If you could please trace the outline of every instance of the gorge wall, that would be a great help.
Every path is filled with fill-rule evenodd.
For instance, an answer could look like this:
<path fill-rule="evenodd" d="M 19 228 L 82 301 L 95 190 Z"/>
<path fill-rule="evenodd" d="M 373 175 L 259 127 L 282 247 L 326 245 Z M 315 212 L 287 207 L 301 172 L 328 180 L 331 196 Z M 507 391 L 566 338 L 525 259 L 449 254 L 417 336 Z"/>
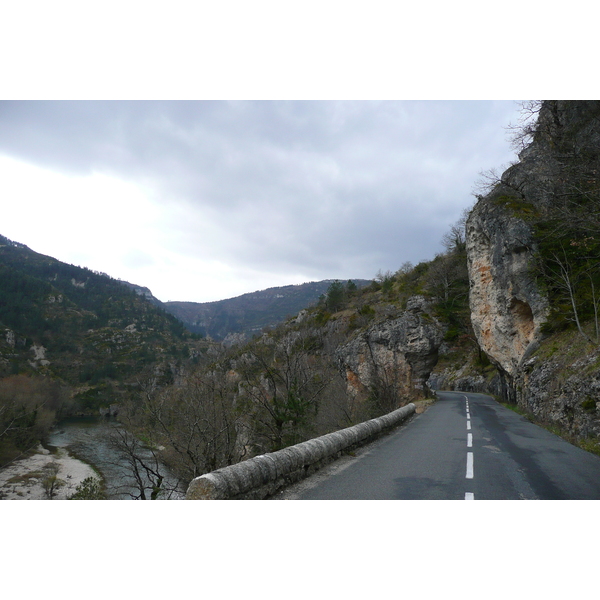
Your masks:
<path fill-rule="evenodd" d="M 569 219 L 568 203 L 576 184 L 573 177 L 585 171 L 586 185 L 594 184 L 600 146 L 600 102 L 546 101 L 541 104 L 532 142 L 519 154 L 519 162 L 507 169 L 486 196 L 481 197 L 470 214 L 466 226 L 466 238 L 470 287 L 471 320 L 478 343 L 498 370 L 500 382 L 496 381 L 494 391 L 532 413 L 540 420 L 558 424 L 576 436 L 597 436 L 600 432 L 600 422 L 596 408 L 600 395 L 600 356 L 597 344 L 590 343 L 573 331 L 551 334 L 544 328 L 550 312 L 548 287 L 539 276 L 538 264 L 540 252 L 530 217 L 542 218 L 551 214 L 560 227 L 556 214 Z M 597 198 L 588 195 L 592 206 L 598 206 Z"/>
<path fill-rule="evenodd" d="M 470 296 L 471 320 L 479 345 L 497 367 L 506 384 L 504 390 L 508 399 L 515 400 L 512 381 L 518 372 L 523 359 L 537 347 L 541 336 L 541 325 L 545 322 L 548 310 L 548 300 L 538 287 L 531 270 L 537 249 L 531 229 L 524 221 L 513 215 L 503 201 L 507 196 L 505 186 L 499 184 L 488 196 L 479 202 L 469 216 L 466 228 L 467 256 L 470 284 Z"/>

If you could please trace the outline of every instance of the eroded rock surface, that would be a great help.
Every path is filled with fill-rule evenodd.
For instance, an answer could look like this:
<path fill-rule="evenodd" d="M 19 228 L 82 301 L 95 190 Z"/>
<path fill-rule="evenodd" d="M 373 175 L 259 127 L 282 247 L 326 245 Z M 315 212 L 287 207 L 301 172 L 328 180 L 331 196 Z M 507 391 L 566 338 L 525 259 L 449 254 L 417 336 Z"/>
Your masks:
<path fill-rule="evenodd" d="M 532 273 L 532 263 L 535 259 L 535 245 L 530 228 L 524 221 L 511 215 L 498 199 L 502 197 L 501 190 L 497 190 L 495 194 L 489 196 L 478 204 L 472 212 L 467 222 L 467 249 L 470 284 L 470 298 L 471 318 L 475 334 L 481 347 L 494 362 L 509 375 L 513 376 L 521 362 L 540 337 L 540 328 L 546 319 L 549 303 L 539 290 Z"/>
<path fill-rule="evenodd" d="M 407 308 L 401 317 L 374 325 L 338 350 L 337 355 L 341 370 L 345 375 L 349 393 L 363 399 L 373 390 L 382 387 L 393 389 L 396 395 L 406 399 L 427 395 L 426 382 L 438 358 L 438 350 L 444 335 L 444 327 L 431 315 L 429 303 L 422 296 L 415 296 L 408 301 Z"/>
<path fill-rule="evenodd" d="M 596 436 L 600 434 L 600 384 L 598 347 L 581 340 L 575 331 L 570 342 L 581 346 L 575 354 L 570 351 L 566 333 L 556 342 L 544 338 L 542 327 L 549 315 L 549 303 L 543 291 L 538 287 L 533 272 L 538 250 L 530 224 L 532 216 L 544 218 L 550 214 L 560 225 L 560 218 L 570 219 L 566 204 L 573 195 L 582 176 L 586 184 L 592 185 L 600 168 L 600 101 L 547 101 L 542 104 L 533 142 L 519 155 L 519 162 L 507 169 L 492 190 L 476 204 L 467 221 L 466 238 L 470 284 L 470 305 L 473 328 L 480 346 L 499 369 L 500 396 L 516 402 L 543 422 L 554 422 L 577 436 Z M 498 384 L 497 379 L 482 384 Z"/>

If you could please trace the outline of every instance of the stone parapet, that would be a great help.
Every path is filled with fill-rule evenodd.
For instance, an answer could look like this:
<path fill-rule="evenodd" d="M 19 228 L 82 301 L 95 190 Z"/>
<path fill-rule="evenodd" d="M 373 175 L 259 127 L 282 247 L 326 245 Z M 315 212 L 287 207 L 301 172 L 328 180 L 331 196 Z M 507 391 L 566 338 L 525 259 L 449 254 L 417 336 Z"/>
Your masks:
<path fill-rule="evenodd" d="M 309 476 L 323 466 L 336 459 L 345 451 L 351 450 L 372 440 L 382 433 L 399 424 L 415 412 L 415 405 L 412 403 L 385 415 L 275 452 L 262 455 L 203 475 L 192 480 L 187 490 L 186 499 L 216 500 L 235 499 L 262 499 L 272 495 L 284 487 Z"/>

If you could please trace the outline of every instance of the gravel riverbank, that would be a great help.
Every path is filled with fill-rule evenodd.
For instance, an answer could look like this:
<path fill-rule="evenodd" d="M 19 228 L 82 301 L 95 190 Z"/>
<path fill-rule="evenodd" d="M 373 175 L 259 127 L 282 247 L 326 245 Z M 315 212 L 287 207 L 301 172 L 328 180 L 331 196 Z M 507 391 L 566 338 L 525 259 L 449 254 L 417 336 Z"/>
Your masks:
<path fill-rule="evenodd" d="M 74 494 L 78 485 L 88 477 L 98 477 L 91 466 L 69 455 L 66 449 L 58 448 L 54 455 L 40 445 L 35 454 L 26 458 L 18 459 L 0 471 L 0 499 L 7 500 L 39 500 L 48 499 L 43 483 L 52 468 L 58 469 L 56 473 L 57 478 L 63 482 L 54 493 L 54 499 L 63 500 Z"/>

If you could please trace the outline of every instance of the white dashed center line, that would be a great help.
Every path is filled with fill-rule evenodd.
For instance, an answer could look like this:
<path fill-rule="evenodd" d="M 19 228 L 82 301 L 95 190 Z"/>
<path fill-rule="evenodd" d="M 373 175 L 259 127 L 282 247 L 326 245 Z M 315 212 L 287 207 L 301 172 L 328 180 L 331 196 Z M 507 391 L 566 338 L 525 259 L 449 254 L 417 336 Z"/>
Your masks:
<path fill-rule="evenodd" d="M 473 452 L 468 452 L 467 455 L 467 459 L 466 478 L 469 479 L 473 479 L 474 474 L 473 467 Z"/>
<path fill-rule="evenodd" d="M 472 451 L 467 453 L 466 479 L 474 479 L 474 456 Z M 468 397 L 464 396 L 465 400 L 467 424 L 467 430 L 471 431 L 471 418 Z M 467 433 L 467 447 L 472 449 L 473 443 L 473 433 Z M 465 500 L 474 500 L 475 497 L 473 492 L 465 492 Z"/>

